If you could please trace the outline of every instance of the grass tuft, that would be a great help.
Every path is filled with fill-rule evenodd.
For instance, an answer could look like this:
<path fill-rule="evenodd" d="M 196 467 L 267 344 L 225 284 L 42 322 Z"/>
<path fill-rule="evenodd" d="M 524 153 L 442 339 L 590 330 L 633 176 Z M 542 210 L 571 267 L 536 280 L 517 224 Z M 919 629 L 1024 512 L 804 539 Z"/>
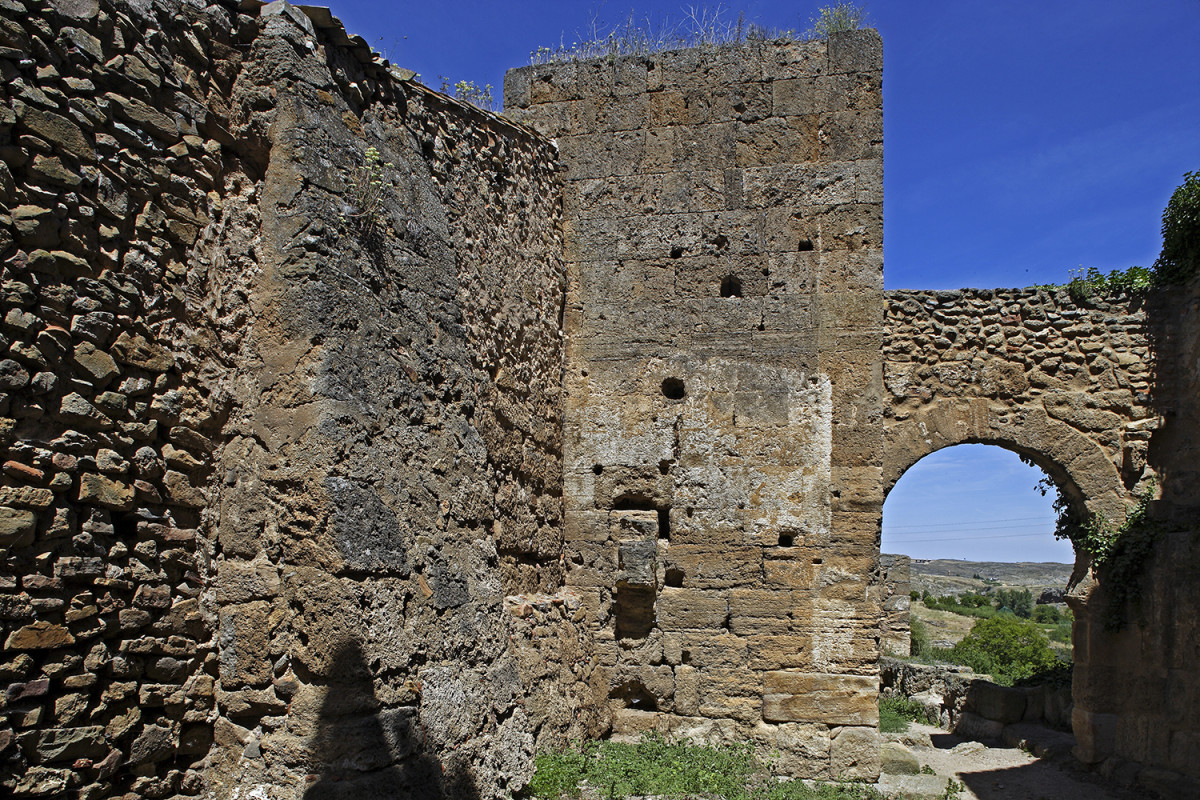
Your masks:
<path fill-rule="evenodd" d="M 880 731 L 886 733 L 901 733 L 907 731 L 911 722 L 929 722 L 925 707 L 919 702 L 903 697 L 889 696 L 879 698 Z"/>

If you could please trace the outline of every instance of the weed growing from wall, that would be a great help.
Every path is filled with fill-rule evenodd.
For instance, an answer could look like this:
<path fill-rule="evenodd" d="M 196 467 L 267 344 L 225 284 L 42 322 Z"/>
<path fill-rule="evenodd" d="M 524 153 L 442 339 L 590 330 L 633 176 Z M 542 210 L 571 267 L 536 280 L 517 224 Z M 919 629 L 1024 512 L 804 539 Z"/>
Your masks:
<path fill-rule="evenodd" d="M 674 22 L 664 18 L 638 17 L 633 13 L 611 27 L 595 15 L 585 30 L 578 32 L 569 44 L 563 36 L 557 46 L 541 46 L 530 52 L 531 64 L 540 64 L 645 55 L 673 49 L 708 48 L 757 40 L 782 40 L 803 41 L 828 37 L 831 33 L 858 30 L 867 24 L 865 9 L 842 2 L 820 9 L 806 32 L 790 28 L 768 28 L 749 21 L 741 13 L 735 18 L 727 16 L 724 7 L 687 6 L 685 18 Z"/>
<path fill-rule="evenodd" d="M 387 177 L 387 173 L 395 169 L 393 163 L 384 161 L 377 148 L 371 146 L 365 151 L 360 166 L 355 169 L 349 183 L 349 194 L 352 208 L 343 213 L 343 220 L 363 235 L 369 237 L 381 235 L 387 228 L 384 202 L 387 192 L 393 185 L 392 180 Z"/>
<path fill-rule="evenodd" d="M 1072 279 L 1065 285 L 1074 302 L 1082 303 L 1094 297 L 1108 297 L 1123 294 L 1141 294 L 1150 289 L 1157 281 L 1155 274 L 1152 270 L 1137 265 L 1123 270 L 1117 269 L 1105 274 L 1094 267 L 1090 267 L 1085 271 L 1081 264 L 1076 270 L 1069 270 Z"/>
<path fill-rule="evenodd" d="M 824 39 L 833 34 L 852 31 L 867 27 L 867 16 L 865 8 L 846 2 L 839 2 L 831 6 L 825 6 L 819 9 L 818 13 L 810 21 L 810 27 L 806 33 L 806 39 Z"/>
<path fill-rule="evenodd" d="M 481 87 L 471 81 L 462 80 L 452 83 L 450 78 L 443 76 L 439 76 L 441 81 L 440 91 L 445 94 L 450 94 L 458 100 L 471 104 L 488 111 L 496 111 L 496 106 L 492 91 L 493 87 L 489 83 Z"/>

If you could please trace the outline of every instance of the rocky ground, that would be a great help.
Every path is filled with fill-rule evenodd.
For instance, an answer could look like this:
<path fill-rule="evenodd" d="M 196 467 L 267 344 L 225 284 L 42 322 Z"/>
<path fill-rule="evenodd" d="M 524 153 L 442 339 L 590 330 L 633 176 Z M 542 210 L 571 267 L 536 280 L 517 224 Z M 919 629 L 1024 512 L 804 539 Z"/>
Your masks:
<path fill-rule="evenodd" d="M 1037 726 L 1009 726 L 1018 729 L 1005 743 L 986 744 L 961 739 L 938 728 L 914 723 L 905 734 L 884 734 L 890 741 L 884 745 L 885 771 L 879 786 L 887 796 L 944 797 L 948 779 L 963 785 L 958 800 L 1131 800 L 1145 796 L 1115 785 L 1112 781 L 1078 768 L 1068 754 L 1075 741 L 1070 735 Z"/>

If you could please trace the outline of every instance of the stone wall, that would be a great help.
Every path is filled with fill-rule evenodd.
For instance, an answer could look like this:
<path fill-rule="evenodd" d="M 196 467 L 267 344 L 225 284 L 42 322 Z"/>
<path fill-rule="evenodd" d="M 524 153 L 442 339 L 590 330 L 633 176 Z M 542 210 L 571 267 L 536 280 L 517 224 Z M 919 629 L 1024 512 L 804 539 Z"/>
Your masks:
<path fill-rule="evenodd" d="M 900 656 L 906 656 L 911 654 L 910 595 L 911 558 L 904 555 L 880 554 L 880 583 L 879 596 L 882 604 L 880 646 L 884 653 Z"/>
<path fill-rule="evenodd" d="M 565 434 L 567 584 L 580 593 L 593 618 L 618 736 L 656 728 L 712 741 L 753 739 L 765 749 L 783 752 L 781 767 L 796 775 L 873 777 L 877 772 L 878 607 L 874 589 L 880 508 L 882 215 L 881 46 L 876 32 L 863 31 L 814 42 L 768 42 L 512 70 L 505 81 L 506 112 L 556 139 L 565 167 L 568 359 Z"/>
<path fill-rule="evenodd" d="M 1093 570 L 1086 553 L 1079 553 L 1068 601 L 1075 613 L 1073 730 L 1079 741 L 1076 756 L 1126 780 L 1138 777 L 1171 793 L 1198 777 L 1196 711 L 1200 709 L 1195 668 L 1195 632 L 1197 575 L 1195 473 L 1198 436 L 1196 396 L 1196 297 L 1194 288 L 1130 297 L 1073 299 L 1067 291 L 1023 290 L 888 293 L 884 378 L 889 393 L 885 432 L 885 482 L 889 489 L 909 466 L 936 449 L 966 442 L 996 443 L 1032 460 L 1054 479 L 1076 513 L 1100 513 L 1118 526 L 1140 496 L 1155 492 L 1151 512 L 1158 530 L 1148 561 L 1130 571 Z M 1116 584 L 1134 589 L 1124 603 L 1112 604 Z"/>
<path fill-rule="evenodd" d="M 200 765 L 212 739 L 218 657 L 206 593 L 212 563 L 204 487 L 214 478 L 214 454 L 231 404 L 227 387 L 232 361 L 197 306 L 194 248 L 202 228 L 219 223 L 222 195 L 242 192 L 243 168 L 229 137 L 228 101 L 241 60 L 237 15 L 224 8 L 146 7 L 141 11 L 91 3 L 5 2 L 0 11 L 0 256 L 3 260 L 3 372 L 0 601 L 0 680 L 6 688 L 0 732 L 0 783 L 5 794 L 98 797 L 133 792 L 152 797 L 201 791 Z M 226 341 L 236 342 L 238 309 L 228 304 Z M 235 298 L 242 285 L 235 274 L 226 290 Z"/>
<path fill-rule="evenodd" d="M 1152 297 L 1144 308 L 1153 337 L 1153 357 L 1148 364 L 1152 378 L 1152 405 L 1161 425 L 1152 433 L 1146 453 L 1149 467 L 1159 479 L 1158 498 L 1149 509 L 1154 522 L 1148 559 L 1130 574 L 1100 574 L 1089 599 L 1090 617 L 1075 626 L 1075 729 L 1080 742 L 1077 755 L 1121 782 L 1137 780 L 1167 796 L 1194 795 L 1200 782 L 1200 630 L 1196 629 L 1200 613 L 1200 505 L 1197 501 L 1197 464 L 1200 457 L 1200 384 L 1196 367 L 1200 362 L 1200 290 L 1195 283 Z M 1124 601 L 1115 601 L 1111 581 L 1128 590 Z"/>
<path fill-rule="evenodd" d="M 1162 530 L 1116 632 L 1103 625 L 1111 587 L 1082 560 L 1076 572 L 1076 728 L 1082 758 L 1165 787 L 1197 776 L 1195 463 L 1199 447 L 1197 294 L 1077 303 L 1061 292 L 882 293 L 881 48 L 872 30 L 807 43 L 769 42 L 513 70 L 505 81 L 509 112 L 538 131 L 431 92 L 381 60 L 323 9 L 251 2 L 0 0 L 0 447 L 0 787 L 13 796 L 505 796 L 529 779 L 534 746 L 655 728 L 714 741 L 754 739 L 789 775 L 873 777 L 879 769 L 875 703 L 886 573 L 877 556 L 883 495 L 925 453 L 964 441 L 994 442 L 1030 457 L 1060 483 L 1075 508 L 1120 517 L 1157 479 Z"/>
<path fill-rule="evenodd" d="M 1135 298 L 1077 303 L 1063 290 L 1018 289 L 947 292 L 890 291 L 887 296 L 887 336 L 884 351 L 888 407 L 885 434 L 885 484 L 889 489 L 906 469 L 926 454 L 946 446 L 973 441 L 999 444 L 1036 461 L 1076 502 L 1120 520 L 1131 498 L 1154 474 L 1147 470 L 1147 448 L 1152 432 L 1162 424 L 1162 415 L 1152 405 L 1154 342 L 1143 301 Z"/>
<path fill-rule="evenodd" d="M 602 731 L 589 640 L 570 596 L 539 595 L 530 615 L 504 597 L 559 587 L 563 523 L 561 448 L 564 274 L 561 258 L 561 203 L 552 148 L 530 131 L 428 91 L 380 62 L 321 9 L 161 3 L 130 6 L 63 1 L 53 4 L 7 2 L 0 17 L 4 102 L 0 107 L 0 247 L 4 264 L 2 612 L 6 714 L 0 729 L 1 783 L 16 795 L 212 794 L 281 797 L 413 791 L 422 796 L 502 796 L 528 780 L 533 745 Z M 384 187 L 377 203 L 365 192 L 375 179 Z"/>

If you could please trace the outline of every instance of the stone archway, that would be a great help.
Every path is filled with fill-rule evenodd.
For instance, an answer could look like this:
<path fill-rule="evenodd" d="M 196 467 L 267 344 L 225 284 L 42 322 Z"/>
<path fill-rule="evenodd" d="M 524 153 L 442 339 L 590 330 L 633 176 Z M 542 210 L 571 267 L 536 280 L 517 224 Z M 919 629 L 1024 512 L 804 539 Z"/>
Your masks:
<path fill-rule="evenodd" d="M 1101 447 L 1092 439 L 1036 407 L 1013 408 L 1005 407 L 981 398 L 934 399 L 906 415 L 886 420 L 884 430 L 883 490 L 885 498 L 906 471 L 927 455 L 950 446 L 975 443 L 996 445 L 1029 459 L 1049 476 L 1075 509 L 1104 515 L 1110 519 L 1120 519 L 1125 514 L 1127 493 L 1118 471 Z M 1085 616 L 1094 579 L 1089 570 L 1091 560 L 1087 553 L 1076 550 L 1073 572 L 1068 590 L 1069 603 L 1079 619 Z"/>
<path fill-rule="evenodd" d="M 953 445 L 975 443 L 998 445 L 1028 458 L 1045 471 L 1068 495 L 1070 500 L 1079 503 L 1089 511 L 1117 517 L 1124 513 L 1126 492 L 1119 473 L 1103 449 L 1090 438 L 1036 407 L 1014 408 L 995 405 L 984 399 L 955 398 L 930 401 L 904 417 L 885 420 L 884 430 L 883 486 L 885 497 L 904 472 L 926 455 Z"/>

